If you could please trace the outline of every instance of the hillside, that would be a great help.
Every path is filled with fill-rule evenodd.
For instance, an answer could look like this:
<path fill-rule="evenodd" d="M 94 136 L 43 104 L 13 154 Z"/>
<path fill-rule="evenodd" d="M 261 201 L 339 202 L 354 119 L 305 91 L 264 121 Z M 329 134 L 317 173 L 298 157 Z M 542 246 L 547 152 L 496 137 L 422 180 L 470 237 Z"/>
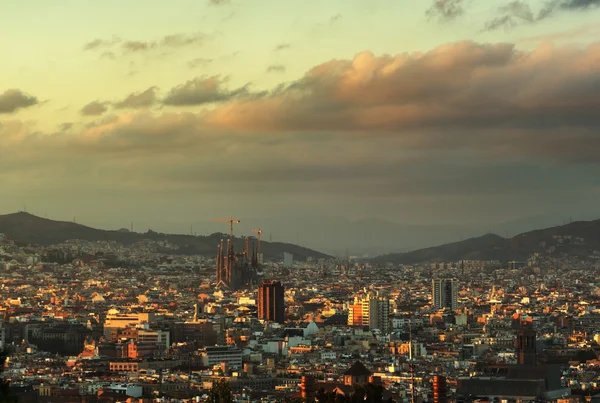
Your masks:
<path fill-rule="evenodd" d="M 127 245 L 146 239 L 167 241 L 178 246 L 180 254 L 198 254 L 208 256 L 212 256 L 216 254 L 218 242 L 225 236 L 221 234 L 214 234 L 207 236 L 199 236 L 168 234 L 163 234 L 150 231 L 146 233 L 139 233 L 124 231 L 102 230 L 89 227 L 72 222 L 57 221 L 46 219 L 28 213 L 21 212 L 0 216 L 0 232 L 17 242 L 42 245 L 46 246 L 61 243 L 70 239 L 78 239 L 90 241 L 114 241 Z M 297 260 L 303 260 L 309 257 L 321 258 L 327 255 L 310 249 L 287 243 L 272 243 L 261 241 L 261 248 L 265 259 L 281 259 L 284 252 L 292 253 Z M 234 242 L 235 250 L 241 250 L 244 246 L 244 239 L 235 237 Z"/>
<path fill-rule="evenodd" d="M 511 238 L 504 238 L 494 234 L 490 234 L 461 241 L 407 252 L 383 255 L 372 259 L 373 263 L 415 264 L 420 263 L 441 261 L 476 260 L 498 260 L 504 262 L 514 260 L 524 260 L 536 252 L 543 252 L 555 254 L 565 253 L 574 256 L 587 257 L 595 251 L 600 251 L 600 220 L 593 221 L 581 221 L 559 226 L 527 232 Z M 559 241 L 555 236 L 569 237 L 573 238 Z M 553 245 L 553 250 L 548 252 Z"/>

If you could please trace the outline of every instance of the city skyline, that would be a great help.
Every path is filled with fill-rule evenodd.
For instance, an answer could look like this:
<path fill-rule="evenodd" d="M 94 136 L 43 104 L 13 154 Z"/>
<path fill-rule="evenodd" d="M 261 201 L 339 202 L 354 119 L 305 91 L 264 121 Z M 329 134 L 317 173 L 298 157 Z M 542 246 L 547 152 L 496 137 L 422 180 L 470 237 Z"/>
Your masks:
<path fill-rule="evenodd" d="M 598 217 L 599 138 L 596 133 L 600 69 L 600 43 L 596 41 L 597 1 L 562 1 L 547 9 L 546 2 L 380 1 L 281 2 L 253 1 L 182 1 L 176 8 L 164 2 L 129 2 L 127 8 L 114 0 L 98 4 L 64 1 L 60 5 L 7 3 L 0 6 L 2 37 L 20 39 L 0 43 L 0 51 L 8 56 L 0 69 L 0 214 L 21 210 L 24 203 L 40 215 L 79 221 L 104 228 L 126 227 L 131 220 L 159 229 L 212 216 L 279 217 L 296 223 L 285 237 L 292 242 L 305 216 L 337 216 L 348 220 L 379 219 L 408 224 L 473 226 L 544 214 Z"/>

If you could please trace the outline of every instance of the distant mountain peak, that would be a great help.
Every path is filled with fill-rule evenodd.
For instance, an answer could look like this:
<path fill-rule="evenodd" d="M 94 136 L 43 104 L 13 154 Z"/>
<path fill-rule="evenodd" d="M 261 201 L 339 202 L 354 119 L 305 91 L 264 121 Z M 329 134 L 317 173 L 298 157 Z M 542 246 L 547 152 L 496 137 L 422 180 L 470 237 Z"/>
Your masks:
<path fill-rule="evenodd" d="M 513 260 L 524 260 L 530 257 L 533 253 L 540 252 L 553 253 L 548 251 L 554 246 L 561 252 L 586 257 L 590 255 L 596 250 L 600 250 L 600 220 L 593 221 L 581 221 L 553 227 L 526 232 L 510 238 L 505 238 L 496 234 L 488 233 L 481 236 L 433 247 L 420 249 L 404 253 L 397 253 L 384 255 L 374 258 L 372 262 L 379 263 L 414 264 L 432 262 L 467 260 L 480 260 L 484 261 L 495 260 L 503 262 Z M 558 241 L 558 237 L 565 236 L 579 238 L 574 240 L 568 239 L 568 242 Z"/>

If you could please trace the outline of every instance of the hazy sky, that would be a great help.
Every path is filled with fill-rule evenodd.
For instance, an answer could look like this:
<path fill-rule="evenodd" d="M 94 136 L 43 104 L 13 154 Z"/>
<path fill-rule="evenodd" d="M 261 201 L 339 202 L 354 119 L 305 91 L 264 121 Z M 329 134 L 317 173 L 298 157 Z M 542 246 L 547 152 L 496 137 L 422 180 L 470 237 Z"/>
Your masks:
<path fill-rule="evenodd" d="M 159 228 L 167 223 L 234 215 L 240 218 L 328 216 L 333 215 L 355 219 L 375 217 L 412 224 L 495 222 L 550 211 L 600 213 L 600 65 L 600 0 L 509 1 L 505 0 L 102 0 L 21 0 L 0 3 L 0 214 L 21 210 L 26 203 L 31 212 L 112 228 L 136 220 Z"/>

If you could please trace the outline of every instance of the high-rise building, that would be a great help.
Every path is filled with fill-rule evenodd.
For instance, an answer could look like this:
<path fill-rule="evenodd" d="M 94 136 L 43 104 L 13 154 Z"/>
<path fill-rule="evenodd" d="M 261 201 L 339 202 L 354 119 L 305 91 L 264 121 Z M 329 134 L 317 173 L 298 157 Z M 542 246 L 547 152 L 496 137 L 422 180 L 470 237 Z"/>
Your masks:
<path fill-rule="evenodd" d="M 449 309 L 453 311 L 457 309 L 458 283 L 457 279 L 445 279 L 437 278 L 432 280 L 432 294 L 433 304 L 436 309 Z"/>
<path fill-rule="evenodd" d="M 437 375 L 433 379 L 433 387 L 434 403 L 447 403 L 448 399 L 447 398 L 447 381 L 446 377 Z"/>
<path fill-rule="evenodd" d="M 283 265 L 288 268 L 293 266 L 293 255 L 292 253 L 284 252 L 283 255 Z"/>
<path fill-rule="evenodd" d="M 280 281 L 265 281 L 259 286 L 258 293 L 258 318 L 263 320 L 281 323 L 285 321 L 284 289 L 284 288 Z"/>
<path fill-rule="evenodd" d="M 367 293 L 365 297 L 361 298 L 355 297 L 353 302 L 349 307 L 348 325 L 353 326 L 367 326 L 371 329 L 378 329 L 384 333 L 388 333 L 390 328 L 389 323 L 389 314 L 390 310 L 389 305 L 389 301 L 387 298 L 383 297 L 378 294 Z"/>

